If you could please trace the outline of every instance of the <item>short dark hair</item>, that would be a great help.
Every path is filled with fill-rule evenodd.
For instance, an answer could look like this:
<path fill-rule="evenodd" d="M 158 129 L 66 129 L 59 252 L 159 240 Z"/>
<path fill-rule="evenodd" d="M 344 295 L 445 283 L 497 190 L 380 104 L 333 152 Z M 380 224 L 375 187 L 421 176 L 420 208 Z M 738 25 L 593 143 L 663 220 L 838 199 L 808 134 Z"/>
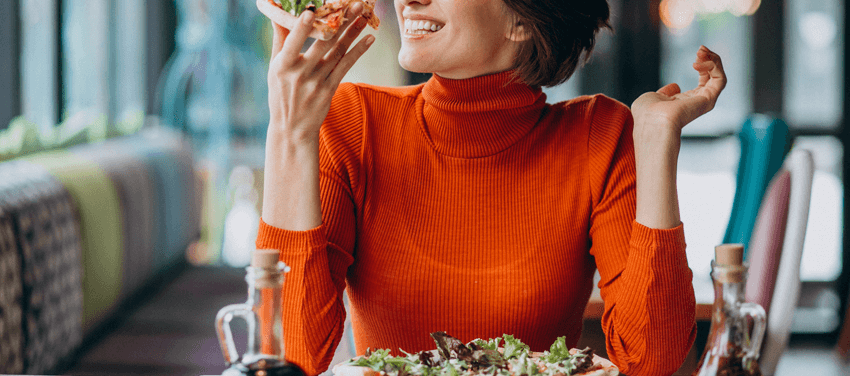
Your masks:
<path fill-rule="evenodd" d="M 517 22 L 529 33 L 529 39 L 523 42 L 514 61 L 514 77 L 533 87 L 554 86 L 564 82 L 573 74 L 580 64 L 588 59 L 596 41 L 596 33 L 603 28 L 610 29 L 609 18 L 610 11 L 607 0 L 502 0 L 517 18 Z"/>

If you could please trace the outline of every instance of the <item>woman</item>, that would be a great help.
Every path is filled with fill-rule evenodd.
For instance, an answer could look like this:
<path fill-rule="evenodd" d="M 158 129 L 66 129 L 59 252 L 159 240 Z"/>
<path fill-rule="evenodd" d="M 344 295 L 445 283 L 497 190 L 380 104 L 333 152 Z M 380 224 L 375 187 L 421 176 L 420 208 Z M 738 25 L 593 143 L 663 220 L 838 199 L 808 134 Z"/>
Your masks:
<path fill-rule="evenodd" d="M 268 82 L 271 117 L 267 138 L 263 219 L 256 246 L 281 250 L 280 258 L 292 268 L 285 285 L 284 332 L 288 359 L 314 375 L 326 370 L 342 335 L 345 312 L 341 295 L 347 286 L 358 354 L 368 347 L 415 351 L 434 348 L 428 333 L 442 330 L 465 341 L 511 333 L 539 352 L 564 335 L 569 346 L 577 343 L 595 269 L 600 271 L 608 355 L 626 375 L 671 374 L 681 364 L 695 336 L 694 300 L 676 194 L 676 166 L 682 126 L 711 109 L 726 82 L 719 57 L 704 47 L 697 52 L 698 87 L 682 94 L 674 83 L 640 97 L 630 108 L 602 95 L 548 105 L 539 87 L 564 82 L 593 46 L 596 31 L 607 26 L 608 8 L 605 0 L 394 0 L 403 41 L 398 60 L 404 69 L 435 74 L 425 85 L 389 88 L 338 82 L 375 39 L 369 35 L 348 50 L 365 25 L 359 18 L 331 41 L 318 41 L 301 54 L 314 15 L 306 11 L 291 32 L 276 25 Z"/>

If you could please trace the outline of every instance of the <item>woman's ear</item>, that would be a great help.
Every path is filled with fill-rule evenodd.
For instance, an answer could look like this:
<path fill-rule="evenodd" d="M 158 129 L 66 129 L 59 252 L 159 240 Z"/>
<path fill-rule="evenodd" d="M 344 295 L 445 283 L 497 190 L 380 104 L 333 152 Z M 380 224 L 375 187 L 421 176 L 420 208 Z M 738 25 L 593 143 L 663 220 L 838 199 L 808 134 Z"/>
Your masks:
<path fill-rule="evenodd" d="M 531 34 L 529 28 L 524 23 L 520 21 L 516 21 L 508 31 L 507 38 L 512 41 L 517 42 L 523 42 L 531 38 Z"/>

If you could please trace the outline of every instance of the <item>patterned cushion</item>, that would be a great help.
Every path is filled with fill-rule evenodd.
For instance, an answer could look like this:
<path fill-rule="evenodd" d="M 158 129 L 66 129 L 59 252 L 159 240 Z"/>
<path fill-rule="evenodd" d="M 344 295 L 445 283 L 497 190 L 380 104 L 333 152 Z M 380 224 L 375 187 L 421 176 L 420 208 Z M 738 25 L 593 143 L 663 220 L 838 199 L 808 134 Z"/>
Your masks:
<path fill-rule="evenodd" d="M 0 207 L 0 373 L 9 374 L 18 374 L 23 373 L 24 363 L 23 351 L 22 310 L 23 297 L 22 292 L 21 263 L 14 236 L 13 222 L 10 214 L 5 212 Z"/>
<path fill-rule="evenodd" d="M 80 345 L 82 338 L 82 281 L 80 224 L 69 193 L 43 169 L 30 163 L 18 161 L 0 164 L 0 174 L 3 178 L 0 187 L 0 205 L 11 217 L 15 239 L 20 248 L 23 302 L 24 354 L 25 372 L 31 374 L 45 373 L 52 369 Z"/>

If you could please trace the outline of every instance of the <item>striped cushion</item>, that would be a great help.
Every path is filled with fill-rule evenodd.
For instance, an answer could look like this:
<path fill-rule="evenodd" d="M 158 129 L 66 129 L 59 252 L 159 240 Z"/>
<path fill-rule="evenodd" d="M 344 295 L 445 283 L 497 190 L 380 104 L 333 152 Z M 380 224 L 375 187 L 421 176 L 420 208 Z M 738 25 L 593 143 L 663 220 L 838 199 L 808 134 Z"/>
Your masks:
<path fill-rule="evenodd" d="M 153 184 L 148 166 L 142 161 L 127 153 L 115 142 L 108 141 L 100 145 L 78 147 L 68 150 L 73 154 L 98 165 L 110 179 L 115 187 L 121 207 L 121 214 L 123 233 L 123 251 L 121 294 L 121 299 L 126 298 L 140 288 L 153 274 L 151 259 L 154 250 L 151 236 L 155 219 L 153 209 L 154 205 Z"/>
<path fill-rule="evenodd" d="M 186 248 L 198 237 L 200 230 L 200 195 L 196 193 L 194 163 L 190 146 L 177 135 L 167 132 L 152 131 L 142 133 L 136 136 L 116 140 L 122 150 L 134 156 L 148 164 L 154 172 L 152 179 L 155 185 L 159 202 L 157 219 L 163 224 L 159 229 L 155 243 L 154 270 L 162 270 L 184 259 Z"/>

